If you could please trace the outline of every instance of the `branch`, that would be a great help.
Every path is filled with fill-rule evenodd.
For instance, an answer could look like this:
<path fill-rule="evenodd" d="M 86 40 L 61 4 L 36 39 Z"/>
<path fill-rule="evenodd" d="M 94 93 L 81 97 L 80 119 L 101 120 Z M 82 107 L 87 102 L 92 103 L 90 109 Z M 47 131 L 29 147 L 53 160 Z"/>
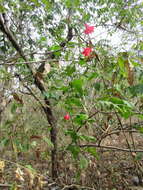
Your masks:
<path fill-rule="evenodd" d="M 3 16 L 2 15 L 1 13 L 0 16 L 0 28 L 2 32 L 6 35 L 8 39 L 12 44 L 13 46 L 24 60 L 27 60 L 20 46 L 18 45 L 17 41 L 10 30 L 7 28 L 7 25 L 5 25 Z"/>
<path fill-rule="evenodd" d="M 111 133 L 106 133 L 100 136 L 102 137 L 100 138 L 101 140 L 100 141 L 104 139 L 109 136 L 116 135 L 117 135 L 123 131 L 121 130 L 116 130 L 118 131 L 109 132 Z M 126 130 L 125 128 L 124 132 L 129 133 L 138 133 L 138 131 L 136 130 Z"/>
<path fill-rule="evenodd" d="M 62 61 L 71 62 L 73 61 L 72 59 L 70 60 L 60 59 L 62 60 L 56 59 L 49 59 L 51 58 L 47 59 L 49 58 L 41 60 L 36 61 L 32 61 L 20 62 L 5 62 L 7 63 L 3 62 L 5 63 L 0 63 L 0 65 L 15 66 L 13 65 L 20 64 L 29 64 L 40 63 L 44 63 L 48 61 L 51 62 L 51 61 L 54 62 Z M 79 62 L 79 59 L 75 59 L 74 61 L 78 62 Z"/>
<path fill-rule="evenodd" d="M 100 112 L 96 110 L 95 113 L 91 114 L 83 124 L 77 128 L 76 132 L 80 132 L 78 131 L 87 123 L 89 119 L 96 115 L 96 114 Z"/>
<path fill-rule="evenodd" d="M 80 148 L 93 147 L 105 149 L 113 150 L 117 151 L 130 152 L 143 152 L 143 150 L 141 149 L 128 149 L 122 148 L 111 146 L 106 146 L 94 144 L 86 144 L 82 145 L 79 145 Z"/>
<path fill-rule="evenodd" d="M 51 126 L 50 136 L 51 138 L 51 142 L 52 142 L 54 146 L 52 150 L 51 151 L 52 169 L 52 176 L 53 178 L 57 178 L 58 177 L 57 168 L 58 163 L 57 156 L 57 136 L 56 121 L 55 117 L 53 113 L 53 109 L 52 111 L 51 106 L 49 99 L 48 100 L 46 96 L 44 99 L 45 105 L 46 106 L 42 107 L 44 111 L 48 122 Z M 7 37 L 12 44 L 13 46 L 24 60 L 27 62 L 28 62 L 28 60 L 26 56 L 24 54 L 21 48 L 17 42 L 11 31 L 4 25 L 4 19 L 2 16 L 2 14 L 0 14 L 0 28 L 1 30 Z M 40 90 L 41 94 L 43 94 L 46 90 L 43 84 L 43 81 L 34 73 L 32 68 L 30 64 L 27 64 L 27 67 L 31 73 L 34 79 L 34 83 L 36 87 Z"/>
<path fill-rule="evenodd" d="M 44 107 L 44 106 L 41 102 L 37 97 L 28 86 L 24 84 L 21 77 L 19 77 L 21 76 L 16 73 L 15 76 L 18 77 L 20 82 L 22 82 L 23 86 L 29 91 L 29 94 L 27 94 L 33 96 L 36 101 L 40 104 L 43 109 Z"/>
<path fill-rule="evenodd" d="M 120 126 L 121 130 L 122 131 L 124 136 L 129 149 L 131 150 L 131 147 L 129 142 L 126 136 L 126 133 L 124 131 L 123 125 L 121 120 L 117 112 L 115 112 L 116 116 Z"/>
<path fill-rule="evenodd" d="M 64 41 L 60 43 L 60 47 L 62 47 L 57 51 L 63 50 L 66 45 L 73 37 L 73 28 L 72 27 L 68 25 L 68 31 L 67 36 L 65 41 L 64 39 Z M 42 64 L 38 67 L 37 71 L 41 73 L 43 73 L 45 68 L 44 69 L 45 65 L 45 62 L 41 63 Z M 54 55 L 55 52 L 51 52 L 50 54 L 49 52 L 49 57 L 46 59 L 50 60 L 48 59 L 54 60 L 55 56 L 55 53 Z"/>

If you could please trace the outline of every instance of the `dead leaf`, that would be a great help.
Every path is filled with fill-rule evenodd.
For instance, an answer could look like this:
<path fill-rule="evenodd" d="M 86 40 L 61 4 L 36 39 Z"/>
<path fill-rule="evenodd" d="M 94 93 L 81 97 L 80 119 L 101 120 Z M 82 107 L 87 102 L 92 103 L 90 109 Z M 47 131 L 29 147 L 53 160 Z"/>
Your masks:
<path fill-rule="evenodd" d="M 25 181 L 23 177 L 24 175 L 23 171 L 18 167 L 15 172 L 15 176 L 17 180 L 18 179 L 20 181 Z"/>
<path fill-rule="evenodd" d="M 19 97 L 17 93 L 13 92 L 15 93 L 12 93 L 13 98 L 18 102 L 21 104 L 23 104 L 23 100 Z"/>
<path fill-rule="evenodd" d="M 29 169 L 27 168 L 24 169 L 26 176 L 27 174 L 27 176 L 29 180 L 29 187 L 31 187 L 31 189 L 34 183 L 35 174 Z"/>
<path fill-rule="evenodd" d="M 30 136 L 30 140 L 37 139 L 42 139 L 42 136 L 35 135 L 31 135 L 33 136 Z"/>
<path fill-rule="evenodd" d="M 128 59 L 125 60 L 125 65 L 127 72 L 128 76 L 127 77 L 128 83 L 131 85 L 133 85 L 134 79 L 134 74 L 133 69 L 130 64 Z"/>
<path fill-rule="evenodd" d="M 46 183 L 47 185 L 47 182 L 42 179 L 44 178 L 40 176 L 36 176 L 35 181 L 35 190 L 41 190 Z"/>
<path fill-rule="evenodd" d="M 46 63 L 44 67 L 44 71 L 43 74 L 45 75 L 49 73 L 50 72 L 50 68 L 51 68 L 49 63 Z"/>
<path fill-rule="evenodd" d="M 4 161 L 0 161 L 0 171 L 3 172 L 4 171 L 5 163 Z"/>
<path fill-rule="evenodd" d="M 42 73 L 37 71 L 35 74 L 35 78 L 39 81 L 39 80 L 42 81 L 43 81 L 43 74 Z"/>

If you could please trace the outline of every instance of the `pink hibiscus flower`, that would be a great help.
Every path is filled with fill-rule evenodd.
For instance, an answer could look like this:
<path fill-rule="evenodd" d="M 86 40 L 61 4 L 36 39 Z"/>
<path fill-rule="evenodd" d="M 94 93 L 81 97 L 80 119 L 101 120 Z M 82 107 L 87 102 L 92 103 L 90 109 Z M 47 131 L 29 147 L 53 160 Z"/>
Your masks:
<path fill-rule="evenodd" d="M 87 57 L 88 56 L 90 56 L 90 54 L 92 51 L 93 50 L 89 47 L 88 47 L 84 49 L 82 53 L 83 55 Z"/>
<path fill-rule="evenodd" d="M 64 117 L 65 120 L 69 120 L 70 119 L 70 115 L 67 113 Z"/>
<path fill-rule="evenodd" d="M 85 28 L 86 28 L 84 31 L 85 34 L 89 34 L 94 32 L 94 26 L 90 26 L 87 24 L 85 24 Z"/>

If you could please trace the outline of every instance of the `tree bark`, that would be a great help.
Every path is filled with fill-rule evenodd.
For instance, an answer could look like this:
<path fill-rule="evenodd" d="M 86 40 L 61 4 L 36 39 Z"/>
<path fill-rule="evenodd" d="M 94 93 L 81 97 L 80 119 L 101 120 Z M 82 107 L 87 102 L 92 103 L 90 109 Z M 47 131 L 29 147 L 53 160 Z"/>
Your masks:
<path fill-rule="evenodd" d="M 51 141 L 53 144 L 53 148 L 51 151 L 51 155 L 52 169 L 51 167 L 52 178 L 54 179 L 58 177 L 58 170 L 57 165 L 58 167 L 57 152 L 57 135 L 56 120 L 53 113 L 49 99 L 46 97 L 44 98 L 45 106 L 42 106 L 43 109 L 45 113 L 47 120 L 51 127 L 50 135 L 51 139 Z M 17 42 L 14 35 L 13 34 L 9 29 L 5 23 L 4 19 L 5 19 L 4 13 L 2 14 L 0 14 L 0 30 L 6 35 L 8 39 L 19 54 L 26 62 L 28 62 L 28 58 L 24 55 L 24 53 L 22 49 Z M 42 82 L 38 76 L 39 75 L 36 75 L 32 69 L 31 65 L 27 63 L 28 64 L 26 64 L 34 79 L 34 83 L 36 87 L 40 90 L 41 94 L 45 94 L 44 93 L 46 90 Z M 60 44 L 61 48 L 64 48 L 69 41 L 73 38 L 73 29 L 68 23 L 68 31 L 67 36 L 65 41 L 64 41 Z M 55 56 L 52 52 L 50 55 L 50 56 L 52 60 Z M 39 68 L 44 66 L 45 63 L 42 63 Z M 38 69 L 37 70 L 38 72 Z"/>
<path fill-rule="evenodd" d="M 51 141 L 53 144 L 53 148 L 51 152 L 52 172 L 51 170 L 52 176 L 53 180 L 54 179 L 58 177 L 57 167 L 58 163 L 57 156 L 57 135 L 56 124 L 56 120 L 53 114 L 52 109 L 50 103 L 50 102 L 45 96 L 44 100 L 45 102 L 45 106 L 42 107 L 46 115 L 48 121 L 51 127 L 50 135 L 51 137 Z M 7 26 L 4 23 L 4 18 L 1 13 L 0 18 L 0 29 L 6 36 L 13 46 L 24 60 L 27 61 L 28 61 L 27 57 L 24 54 L 24 53 L 19 45 L 16 40 L 14 36 Z M 34 73 L 30 64 L 26 64 L 32 75 L 34 79 L 34 83 L 36 87 L 40 90 L 41 94 L 42 94 L 46 91 L 44 86 L 40 79 Z"/>

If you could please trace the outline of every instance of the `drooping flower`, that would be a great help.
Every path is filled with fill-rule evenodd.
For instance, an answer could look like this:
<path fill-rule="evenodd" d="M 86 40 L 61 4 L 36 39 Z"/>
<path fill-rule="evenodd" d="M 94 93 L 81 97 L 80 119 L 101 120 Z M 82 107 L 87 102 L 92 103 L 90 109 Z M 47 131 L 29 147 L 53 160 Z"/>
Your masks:
<path fill-rule="evenodd" d="M 67 113 L 64 117 L 65 120 L 69 120 L 70 119 L 70 115 Z"/>
<path fill-rule="evenodd" d="M 89 34 L 94 32 L 94 26 L 90 26 L 87 24 L 85 24 L 85 28 L 86 28 L 84 31 L 85 34 Z"/>
<path fill-rule="evenodd" d="M 90 55 L 92 51 L 93 50 L 89 47 L 88 47 L 84 49 L 82 53 L 83 55 L 87 57 L 90 56 Z"/>

